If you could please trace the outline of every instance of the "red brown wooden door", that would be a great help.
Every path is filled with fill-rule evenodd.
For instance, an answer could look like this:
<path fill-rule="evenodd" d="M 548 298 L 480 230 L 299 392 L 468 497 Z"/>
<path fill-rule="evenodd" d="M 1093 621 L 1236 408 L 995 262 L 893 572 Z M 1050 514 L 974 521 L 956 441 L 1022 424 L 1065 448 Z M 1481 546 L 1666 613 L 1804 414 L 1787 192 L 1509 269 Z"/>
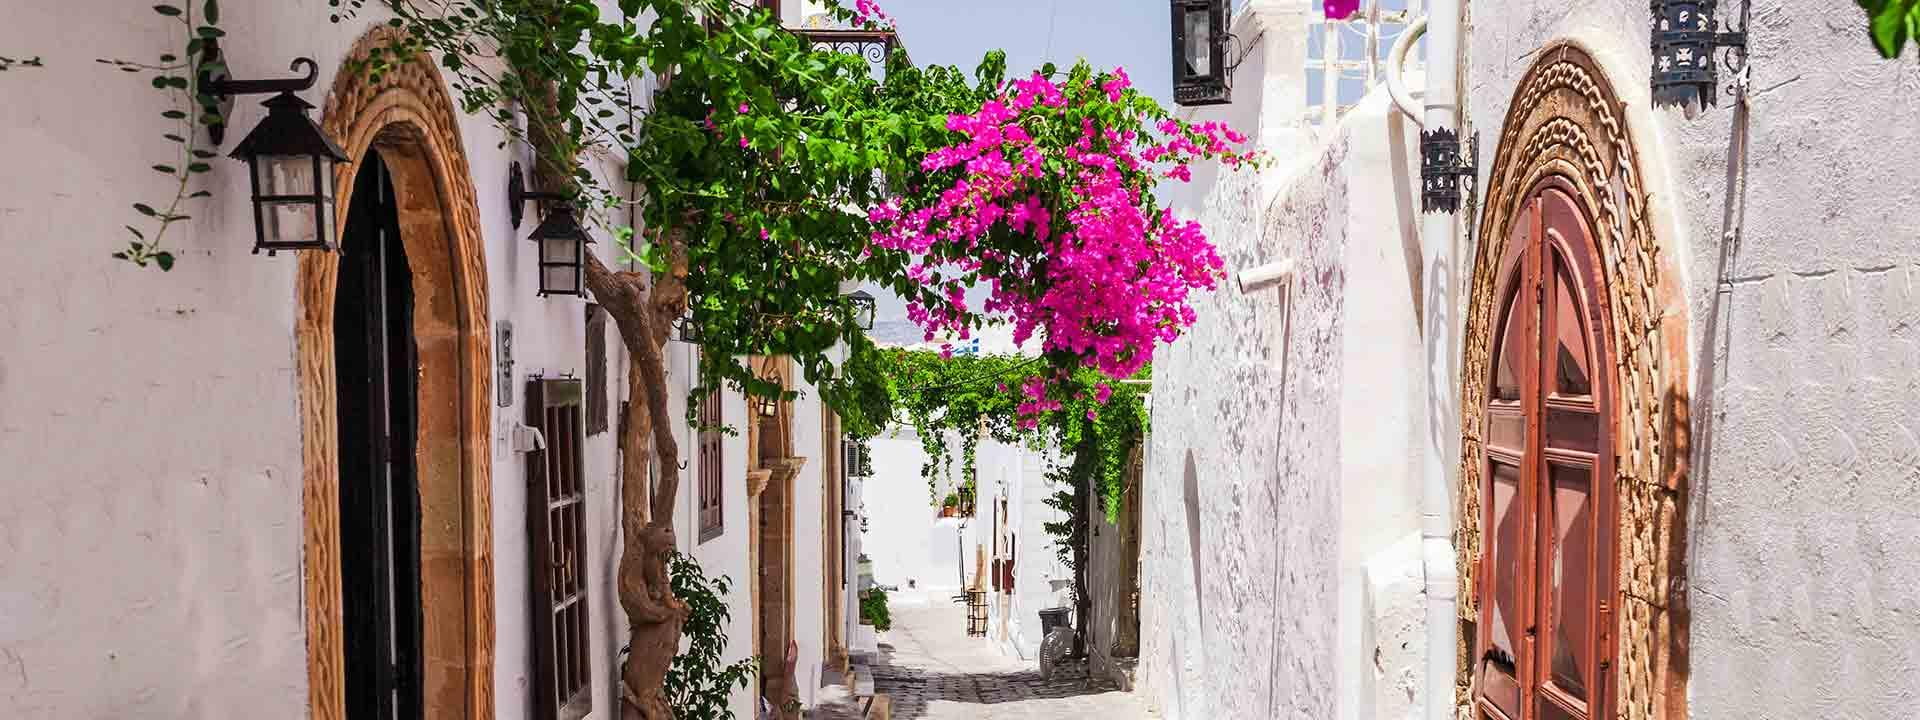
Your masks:
<path fill-rule="evenodd" d="M 1564 184 L 1549 180 L 1530 195 L 1511 229 L 1498 290 L 1501 305 L 1486 406 L 1487 430 L 1482 508 L 1484 533 L 1480 594 L 1481 610 L 1475 641 L 1476 706 L 1480 717 L 1504 720 L 1591 720 L 1610 717 L 1614 569 L 1610 384 L 1606 369 L 1613 366 L 1605 339 L 1605 297 L 1598 280 L 1599 261 L 1589 223 Z"/>

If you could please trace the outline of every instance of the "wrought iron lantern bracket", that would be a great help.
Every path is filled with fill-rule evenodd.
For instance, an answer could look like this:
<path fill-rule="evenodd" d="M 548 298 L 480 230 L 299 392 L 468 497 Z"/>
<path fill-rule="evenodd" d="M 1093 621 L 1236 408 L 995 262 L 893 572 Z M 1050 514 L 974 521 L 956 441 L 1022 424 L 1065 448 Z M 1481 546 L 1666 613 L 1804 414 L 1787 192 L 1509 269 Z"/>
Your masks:
<path fill-rule="evenodd" d="M 517 230 L 521 225 L 524 218 L 523 208 L 527 201 L 561 201 L 569 199 L 563 193 L 533 191 L 527 190 L 522 175 L 521 165 L 514 161 L 510 166 L 510 176 L 507 189 L 509 201 L 511 226 Z"/>
<path fill-rule="evenodd" d="M 203 104 L 210 107 L 218 105 L 220 121 L 211 122 L 206 125 L 213 146 L 223 145 L 225 136 L 225 118 L 234 96 L 301 92 L 312 88 L 317 82 L 319 67 L 316 61 L 307 57 L 297 57 L 290 64 L 290 70 L 305 73 L 302 77 L 278 79 L 250 80 L 235 80 L 230 78 L 224 64 L 217 38 L 204 38 L 197 71 L 199 92 L 203 97 Z"/>
<path fill-rule="evenodd" d="M 1464 193 L 1469 195 L 1477 170 L 1473 158 L 1477 156 L 1477 133 L 1463 143 L 1452 128 L 1441 127 L 1434 130 L 1422 132 L 1422 212 L 1454 213 L 1458 211 Z"/>

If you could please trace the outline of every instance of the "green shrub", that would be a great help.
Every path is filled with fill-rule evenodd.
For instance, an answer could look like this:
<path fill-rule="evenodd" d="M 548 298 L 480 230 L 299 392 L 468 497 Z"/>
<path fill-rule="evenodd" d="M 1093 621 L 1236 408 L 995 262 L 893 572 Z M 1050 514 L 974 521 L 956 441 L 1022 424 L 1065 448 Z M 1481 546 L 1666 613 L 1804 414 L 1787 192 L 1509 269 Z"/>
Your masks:
<path fill-rule="evenodd" d="M 731 587 L 727 577 L 707 578 L 698 563 L 686 555 L 675 554 L 670 567 L 670 580 L 673 593 L 689 605 L 690 615 L 684 626 L 685 650 L 675 657 L 665 679 L 665 689 L 669 702 L 679 717 L 718 720 L 732 720 L 734 716 L 727 706 L 732 688 L 748 688 L 758 669 L 758 658 L 749 658 L 725 665 L 722 659 L 727 644 L 726 627 L 730 617 L 724 597 Z"/>
<path fill-rule="evenodd" d="M 877 588 L 868 591 L 861 599 L 860 603 L 861 619 L 874 627 L 877 631 L 887 631 L 891 628 L 890 613 L 888 606 L 887 593 Z"/>

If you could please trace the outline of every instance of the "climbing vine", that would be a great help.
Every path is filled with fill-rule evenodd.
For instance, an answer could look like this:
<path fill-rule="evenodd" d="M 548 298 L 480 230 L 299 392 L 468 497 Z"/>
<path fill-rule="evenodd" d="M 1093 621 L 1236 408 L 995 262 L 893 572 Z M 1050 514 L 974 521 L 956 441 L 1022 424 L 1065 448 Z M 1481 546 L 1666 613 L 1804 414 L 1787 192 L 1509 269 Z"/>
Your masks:
<path fill-rule="evenodd" d="M 157 4 L 151 10 L 179 25 L 181 45 L 160 55 L 155 63 L 103 58 L 96 61 L 129 73 L 151 73 L 151 86 L 169 97 L 169 108 L 161 113 L 169 129 L 161 135 L 173 149 L 171 160 L 149 166 L 150 170 L 173 179 L 173 195 L 158 202 L 134 202 L 131 206 L 149 228 L 144 231 L 132 223 L 124 226 L 131 238 L 125 248 L 111 255 L 140 267 L 154 266 L 169 272 L 175 263 L 175 255 L 164 245 L 165 235 L 174 224 L 191 219 L 187 207 L 190 201 L 211 197 L 211 191 L 192 188 L 194 176 L 212 171 L 208 161 L 217 156 L 202 145 L 200 129 L 224 121 L 216 100 L 200 92 L 201 73 L 215 74 L 225 70 L 220 58 L 206 56 L 207 46 L 225 34 L 218 26 L 220 15 L 218 0 L 203 0 L 197 16 L 194 5 Z"/>

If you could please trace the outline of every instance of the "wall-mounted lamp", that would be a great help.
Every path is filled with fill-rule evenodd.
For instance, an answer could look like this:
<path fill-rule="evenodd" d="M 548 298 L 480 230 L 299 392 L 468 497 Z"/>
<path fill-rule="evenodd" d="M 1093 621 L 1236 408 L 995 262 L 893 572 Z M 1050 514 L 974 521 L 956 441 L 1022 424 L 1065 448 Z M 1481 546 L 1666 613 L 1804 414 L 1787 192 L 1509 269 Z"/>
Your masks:
<path fill-rule="evenodd" d="M 1227 50 L 1229 34 L 1229 19 L 1226 0 L 1171 0 L 1174 98 L 1177 104 L 1185 106 L 1219 105 L 1231 102 L 1231 69 L 1227 64 Z"/>
<path fill-rule="evenodd" d="M 569 199 L 561 193 L 527 191 L 523 183 L 520 164 L 511 163 L 508 185 L 511 225 L 517 229 L 523 217 L 522 210 L 526 202 L 539 200 L 563 202 L 548 212 L 528 238 L 539 244 L 538 258 L 539 296 L 559 295 L 585 297 L 584 276 L 586 246 L 594 241 L 579 223 L 575 209 L 564 201 Z"/>
<path fill-rule="evenodd" d="M 200 90 L 210 100 L 226 101 L 237 95 L 276 94 L 262 104 L 269 110 L 265 118 L 236 146 L 230 157 L 249 163 L 256 232 L 255 254 L 265 249 L 271 256 L 282 250 L 333 250 L 334 165 L 349 160 L 345 153 L 306 113 L 314 107 L 293 93 L 311 88 L 318 76 L 318 65 L 311 58 L 296 58 L 289 67 L 296 72 L 305 69 L 305 77 L 274 80 L 232 80 L 214 70 L 219 54 L 218 44 L 209 38 L 203 55 Z M 224 140 L 224 124 L 209 123 L 209 136 L 217 146 Z"/>
<path fill-rule="evenodd" d="M 754 400 L 758 412 L 760 416 L 769 418 L 773 417 L 777 414 L 779 399 L 774 397 L 755 396 Z"/>
<path fill-rule="evenodd" d="M 1651 0 L 1651 18 L 1650 45 L 1652 53 L 1651 88 L 1655 105 L 1686 106 L 1698 101 L 1700 108 L 1716 105 L 1717 71 L 1713 56 L 1720 50 L 1730 50 L 1742 57 L 1734 70 L 1743 72 L 1746 55 L 1746 35 L 1745 31 L 1719 32 L 1715 20 L 1717 0 Z"/>
<path fill-rule="evenodd" d="M 877 312 L 877 300 L 873 295 L 863 290 L 857 290 L 847 296 L 848 302 L 853 308 L 856 323 L 864 330 L 870 331 L 874 328 Z"/>

